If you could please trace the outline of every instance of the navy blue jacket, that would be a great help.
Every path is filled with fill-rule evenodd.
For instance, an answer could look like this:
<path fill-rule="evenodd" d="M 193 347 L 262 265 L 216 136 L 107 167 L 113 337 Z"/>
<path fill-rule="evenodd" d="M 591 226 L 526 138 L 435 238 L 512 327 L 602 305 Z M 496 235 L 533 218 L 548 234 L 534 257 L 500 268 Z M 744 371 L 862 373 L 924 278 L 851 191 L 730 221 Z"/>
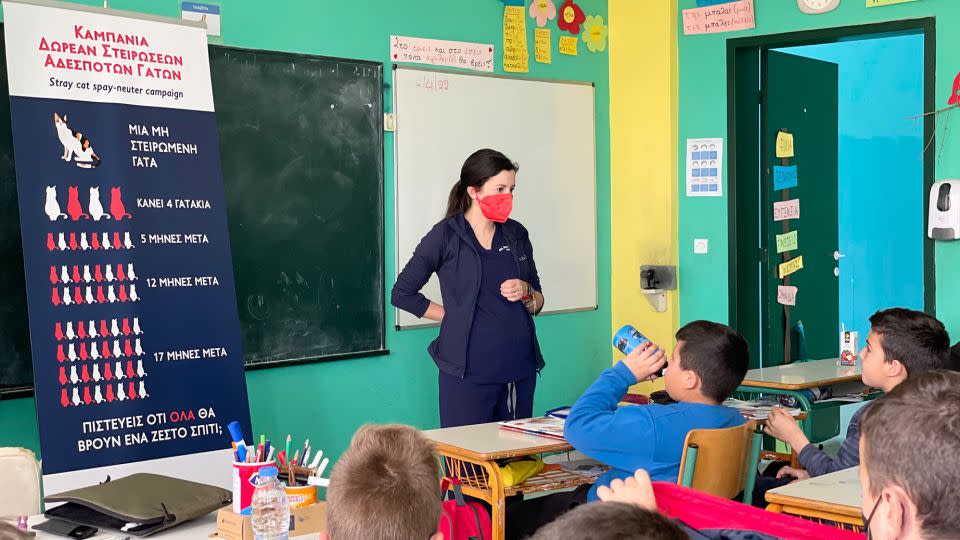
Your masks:
<path fill-rule="evenodd" d="M 439 335 L 428 347 L 428 352 L 442 372 L 463 378 L 466 368 L 467 346 L 481 281 L 482 259 L 473 244 L 473 232 L 462 213 L 437 223 L 420 242 L 411 258 L 399 275 L 392 291 L 391 300 L 392 305 L 419 317 L 423 316 L 431 302 L 420 291 L 434 272 L 439 277 L 444 314 Z M 518 278 L 530 284 L 537 291 L 542 291 L 527 230 L 515 220 L 508 220 L 500 227 L 517 264 Z M 534 331 L 534 343 L 536 368 L 539 373 L 545 363 Z"/>

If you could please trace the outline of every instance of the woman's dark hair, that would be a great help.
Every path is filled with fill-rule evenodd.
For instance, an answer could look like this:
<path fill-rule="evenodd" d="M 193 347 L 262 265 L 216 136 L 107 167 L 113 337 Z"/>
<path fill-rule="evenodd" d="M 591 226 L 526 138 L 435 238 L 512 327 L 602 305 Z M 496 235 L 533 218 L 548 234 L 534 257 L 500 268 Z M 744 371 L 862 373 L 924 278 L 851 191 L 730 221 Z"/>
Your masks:
<path fill-rule="evenodd" d="M 466 188 L 473 187 L 479 189 L 492 177 L 503 171 L 518 171 L 520 167 L 502 153 L 491 149 L 482 149 L 475 152 L 466 159 L 462 167 L 459 180 L 452 188 L 449 196 L 446 217 L 450 217 L 466 211 L 472 202 Z"/>

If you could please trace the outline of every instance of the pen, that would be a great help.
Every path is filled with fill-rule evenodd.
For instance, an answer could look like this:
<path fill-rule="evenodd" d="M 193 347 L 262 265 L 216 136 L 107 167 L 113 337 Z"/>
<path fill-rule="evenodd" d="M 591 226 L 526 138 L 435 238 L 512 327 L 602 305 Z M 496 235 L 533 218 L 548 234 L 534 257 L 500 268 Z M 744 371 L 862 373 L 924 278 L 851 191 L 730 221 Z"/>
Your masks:
<path fill-rule="evenodd" d="M 238 462 L 245 462 L 247 455 L 246 450 L 246 446 L 240 426 L 236 420 L 228 424 L 228 430 L 234 443 L 236 443 L 238 455 Z"/>
<path fill-rule="evenodd" d="M 288 434 L 286 438 L 286 442 L 284 455 L 285 457 L 290 455 L 290 450 L 292 438 L 290 434 Z"/>
<path fill-rule="evenodd" d="M 300 463 L 300 466 L 305 466 L 309 461 L 309 457 L 311 452 L 311 448 L 308 446 L 304 454 Z"/>

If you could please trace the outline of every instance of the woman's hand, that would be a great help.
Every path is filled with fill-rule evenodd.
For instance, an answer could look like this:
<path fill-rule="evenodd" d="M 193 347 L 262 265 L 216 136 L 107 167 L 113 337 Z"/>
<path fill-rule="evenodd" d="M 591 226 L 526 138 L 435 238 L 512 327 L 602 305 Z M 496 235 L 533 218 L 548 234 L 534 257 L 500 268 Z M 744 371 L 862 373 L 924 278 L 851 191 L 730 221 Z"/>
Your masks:
<path fill-rule="evenodd" d="M 513 279 L 502 282 L 500 290 L 502 296 L 510 302 L 514 302 L 521 301 L 523 297 L 532 294 L 532 287 L 524 281 L 517 279 Z"/>

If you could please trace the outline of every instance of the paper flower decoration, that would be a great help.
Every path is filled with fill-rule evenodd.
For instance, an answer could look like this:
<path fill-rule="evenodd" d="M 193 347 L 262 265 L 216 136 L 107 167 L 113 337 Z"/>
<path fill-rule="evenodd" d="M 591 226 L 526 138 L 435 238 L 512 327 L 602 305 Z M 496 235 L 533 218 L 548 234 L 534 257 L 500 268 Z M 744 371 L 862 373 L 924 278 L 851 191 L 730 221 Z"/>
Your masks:
<path fill-rule="evenodd" d="M 572 34 L 579 34 L 581 25 L 585 20 L 585 15 L 581 8 L 571 0 L 565 0 L 559 9 L 558 27 L 562 30 L 570 32 Z"/>
<path fill-rule="evenodd" d="M 605 50 L 607 42 L 608 28 L 603 23 L 603 17 L 599 15 L 595 16 L 586 16 L 584 24 L 584 31 L 581 35 L 581 39 L 587 44 L 588 49 L 592 52 L 601 52 Z"/>
<path fill-rule="evenodd" d="M 530 17 L 536 19 L 538 27 L 544 27 L 548 20 L 552 20 L 556 18 L 557 10 L 553 0 L 532 0 L 529 10 Z"/>

